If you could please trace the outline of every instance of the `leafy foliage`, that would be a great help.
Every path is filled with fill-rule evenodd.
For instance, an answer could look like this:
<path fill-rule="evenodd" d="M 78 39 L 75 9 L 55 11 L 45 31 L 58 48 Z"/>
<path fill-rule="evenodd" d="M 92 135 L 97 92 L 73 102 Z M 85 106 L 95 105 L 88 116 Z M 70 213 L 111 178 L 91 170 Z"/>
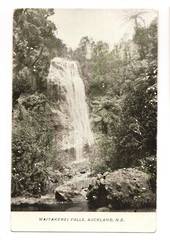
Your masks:
<path fill-rule="evenodd" d="M 48 175 L 46 169 L 49 164 L 52 160 L 52 156 L 54 156 L 52 153 L 52 141 L 54 134 L 52 125 L 47 116 L 48 112 L 48 106 L 47 101 L 45 96 L 41 94 L 41 95 L 36 94 L 29 96 L 23 97 L 19 99 L 18 110 L 17 114 L 14 113 L 13 136 L 12 147 L 13 158 L 12 173 L 12 196 L 28 194 L 33 195 L 45 194 L 48 189 Z"/>
<path fill-rule="evenodd" d="M 150 174 L 150 187 L 155 193 L 156 185 L 156 137 L 157 103 L 157 23 L 155 19 L 148 27 L 135 22 L 133 39 L 127 40 L 122 40 L 110 50 L 108 44 L 102 41 L 96 42 L 86 36 L 81 39 L 79 45 L 76 50 L 67 49 L 66 45 L 60 39 L 56 37 L 56 27 L 50 20 L 50 16 L 55 13 L 53 9 L 18 9 L 14 11 L 13 58 L 13 132 L 12 151 L 13 155 L 12 176 L 12 196 L 25 195 L 39 196 L 48 192 L 48 187 L 50 179 L 48 169 L 51 164 L 56 167 L 54 169 L 59 171 L 64 160 L 64 154 L 57 151 L 56 144 L 56 126 L 52 124 L 50 113 L 50 104 L 56 102 L 56 98 L 49 101 L 46 95 L 47 81 L 47 76 L 51 59 L 55 56 L 64 56 L 78 61 L 82 76 L 85 83 L 88 104 L 89 104 L 93 130 L 96 138 L 96 143 L 91 160 L 93 171 L 102 173 L 120 168 L 137 167 Z M 122 200 L 122 196 L 115 201 Z M 51 167 L 52 172 L 54 167 Z"/>
<path fill-rule="evenodd" d="M 156 85 L 157 79 L 157 23 L 155 19 L 148 28 L 143 25 L 139 25 L 136 21 L 134 35 L 132 40 L 125 41 L 123 40 L 110 51 L 105 43 L 101 42 L 96 43 L 91 41 L 91 57 L 88 61 L 88 82 L 87 80 L 88 87 L 87 91 L 93 123 L 93 127 L 96 134 L 101 136 L 96 136 L 96 144 L 100 152 L 92 160 L 93 166 L 97 172 L 106 170 L 111 168 L 114 169 L 120 168 L 141 166 L 141 162 L 148 162 L 147 157 L 155 157 L 156 153 L 157 95 L 157 89 Z M 143 169 L 151 174 L 152 169 L 149 172 L 149 163 L 146 163 Z M 152 167 L 153 171 L 153 183 L 155 178 L 156 165 Z M 84 47 L 84 58 L 83 63 L 87 62 L 86 55 L 86 50 Z M 87 39 L 85 43 L 89 45 L 89 39 Z M 76 52 L 81 51 L 77 48 Z M 152 161 L 156 164 L 156 160 Z"/>
<path fill-rule="evenodd" d="M 49 19 L 54 13 L 54 9 L 16 9 L 14 13 L 13 40 L 13 127 L 12 150 L 13 157 L 12 170 L 12 196 L 23 195 L 29 195 L 38 196 L 47 192 L 50 178 L 47 169 L 49 164 L 56 160 L 56 149 L 53 142 L 55 134 L 53 125 L 51 118 L 49 101 L 47 97 L 47 76 L 51 59 L 55 56 L 64 56 L 67 49 L 64 43 L 60 39 L 56 37 L 56 26 Z M 58 162 L 55 163 L 57 166 Z"/>
<path fill-rule="evenodd" d="M 27 93 L 32 93 L 36 91 L 42 92 L 46 93 L 46 78 L 47 76 L 51 58 L 57 53 L 58 55 L 62 55 L 62 50 L 64 50 L 65 46 L 60 39 L 56 38 L 55 35 L 56 28 L 54 24 L 48 19 L 54 13 L 53 9 L 17 9 L 14 13 L 13 40 L 13 99 L 15 103 L 20 94 Z"/>
<path fill-rule="evenodd" d="M 157 61 L 155 58 L 155 53 L 152 57 L 152 49 L 149 49 L 148 55 L 144 56 L 146 58 L 141 60 L 141 54 L 134 71 L 134 79 L 127 83 L 125 90 L 125 95 L 123 99 L 121 121 L 117 133 L 115 158 L 114 159 L 116 164 L 123 167 L 127 167 L 131 165 L 136 165 L 138 160 L 149 156 L 156 155 L 156 137 L 157 103 L 157 90 L 156 86 L 157 78 Z M 158 34 L 154 31 L 154 36 L 149 38 L 151 43 L 155 38 Z M 142 48 L 140 43 L 139 50 Z M 149 29 L 153 27 L 153 23 Z M 136 34 L 134 38 L 136 41 Z M 140 27 L 138 33 L 141 29 Z"/>

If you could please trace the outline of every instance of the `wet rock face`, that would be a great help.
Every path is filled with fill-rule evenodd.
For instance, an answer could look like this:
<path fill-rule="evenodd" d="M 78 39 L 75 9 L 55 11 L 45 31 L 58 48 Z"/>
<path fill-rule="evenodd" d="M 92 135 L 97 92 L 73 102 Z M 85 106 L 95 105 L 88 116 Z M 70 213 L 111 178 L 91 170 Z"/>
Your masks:
<path fill-rule="evenodd" d="M 155 208 L 155 200 L 156 196 L 155 195 L 150 188 L 149 181 L 150 176 L 147 174 L 134 168 L 129 168 L 127 169 L 120 169 L 115 171 L 111 173 L 106 173 L 102 175 L 100 173 L 96 178 L 94 185 L 89 185 L 87 193 L 87 197 L 89 205 L 89 208 L 93 209 L 97 209 L 103 207 L 105 207 L 111 210 L 118 209 L 128 209 L 135 208 L 133 209 L 148 208 Z"/>

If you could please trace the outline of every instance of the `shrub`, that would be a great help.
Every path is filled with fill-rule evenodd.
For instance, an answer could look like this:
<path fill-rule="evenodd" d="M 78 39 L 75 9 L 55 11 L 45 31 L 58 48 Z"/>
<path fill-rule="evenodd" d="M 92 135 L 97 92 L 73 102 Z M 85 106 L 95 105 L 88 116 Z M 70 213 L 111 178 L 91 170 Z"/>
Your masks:
<path fill-rule="evenodd" d="M 54 134 L 53 132 L 54 130 L 48 118 L 46 109 L 47 103 L 46 97 L 41 94 L 35 94 L 30 96 L 25 96 L 19 99 L 19 102 L 17 106 L 14 111 L 13 131 L 12 144 L 12 196 L 25 195 L 25 194 L 36 195 L 45 194 L 48 189 L 48 176 L 46 168 L 51 162 L 54 156 L 54 152 L 52 150 L 52 142 Z"/>

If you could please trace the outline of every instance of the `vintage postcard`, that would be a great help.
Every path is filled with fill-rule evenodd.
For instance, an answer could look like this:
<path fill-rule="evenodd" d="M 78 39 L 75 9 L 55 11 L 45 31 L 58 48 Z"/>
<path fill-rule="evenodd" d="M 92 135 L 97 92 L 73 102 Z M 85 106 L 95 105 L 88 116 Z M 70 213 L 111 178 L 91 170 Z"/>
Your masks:
<path fill-rule="evenodd" d="M 13 100 L 12 123 L 12 160 L 11 201 L 11 231 L 70 231 L 93 232 L 154 232 L 156 228 L 156 174 L 157 98 L 157 63 L 158 29 L 158 11 L 151 9 L 32 9 L 15 9 L 13 16 Z"/>

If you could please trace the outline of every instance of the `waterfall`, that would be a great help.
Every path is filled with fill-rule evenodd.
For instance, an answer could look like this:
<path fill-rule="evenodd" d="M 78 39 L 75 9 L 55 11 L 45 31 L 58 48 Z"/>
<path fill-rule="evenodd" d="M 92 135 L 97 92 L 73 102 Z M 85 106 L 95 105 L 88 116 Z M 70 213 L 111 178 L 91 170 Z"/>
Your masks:
<path fill-rule="evenodd" d="M 80 76 L 78 68 L 77 62 L 68 60 L 63 58 L 55 57 L 51 62 L 48 78 L 48 83 L 57 85 L 58 94 L 63 96 L 64 96 L 64 101 L 62 101 L 63 107 L 62 112 L 66 114 L 69 119 L 70 125 L 66 135 L 63 135 L 62 144 L 64 149 L 74 148 L 75 152 L 75 157 L 77 162 L 83 160 L 83 150 L 86 145 L 91 146 L 93 143 L 93 135 L 90 127 L 90 123 L 88 111 L 88 107 L 86 101 L 84 82 Z"/>

